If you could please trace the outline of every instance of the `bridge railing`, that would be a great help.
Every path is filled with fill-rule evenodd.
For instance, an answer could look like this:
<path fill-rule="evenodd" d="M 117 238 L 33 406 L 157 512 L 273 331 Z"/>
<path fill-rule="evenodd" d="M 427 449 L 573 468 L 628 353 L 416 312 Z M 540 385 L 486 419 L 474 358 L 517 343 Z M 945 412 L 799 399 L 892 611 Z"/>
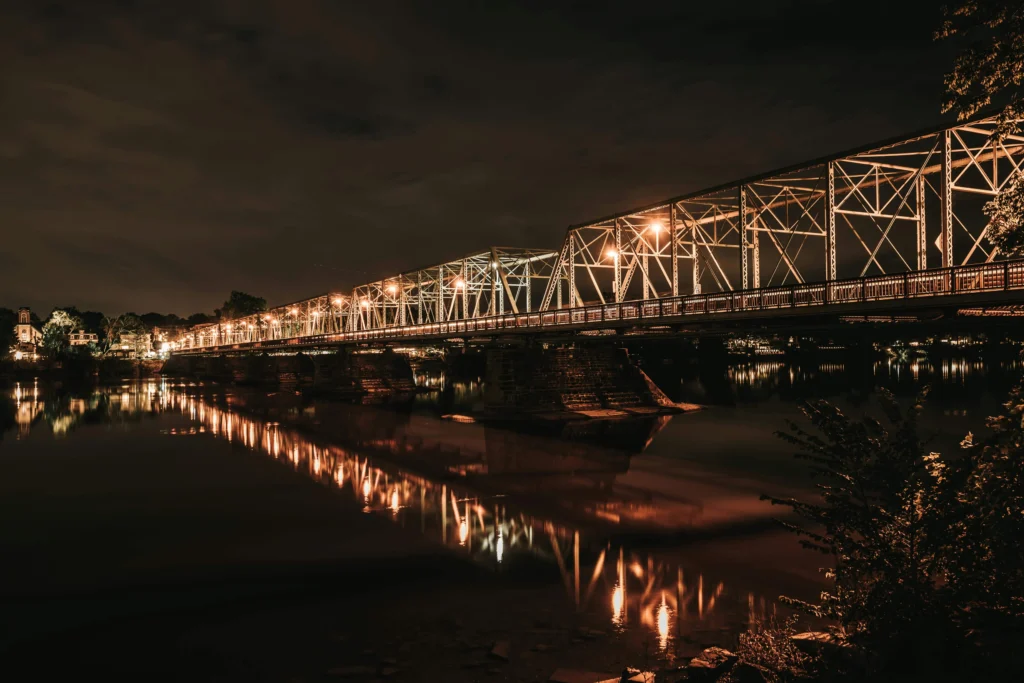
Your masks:
<path fill-rule="evenodd" d="M 944 268 L 909 273 L 876 276 L 822 283 L 800 284 L 756 290 L 702 294 L 551 310 L 539 313 L 502 315 L 429 324 L 398 326 L 359 331 L 296 337 L 270 342 L 196 347 L 192 349 L 242 349 L 281 344 L 292 345 L 458 335 L 487 331 L 599 326 L 606 323 L 620 323 L 624 321 L 659 320 L 674 322 L 693 316 L 779 310 L 810 307 L 840 306 L 857 303 L 938 297 L 1024 289 L 1024 259 Z"/>

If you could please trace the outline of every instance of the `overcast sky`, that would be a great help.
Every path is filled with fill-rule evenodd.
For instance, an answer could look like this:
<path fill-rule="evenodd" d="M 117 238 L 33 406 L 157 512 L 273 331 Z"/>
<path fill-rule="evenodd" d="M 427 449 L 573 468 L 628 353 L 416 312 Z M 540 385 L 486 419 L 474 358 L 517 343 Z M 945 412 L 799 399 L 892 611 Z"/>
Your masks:
<path fill-rule="evenodd" d="M 236 288 L 282 303 L 463 255 L 491 245 L 557 248 L 567 225 L 939 123 L 943 73 L 951 68 L 948 48 L 931 42 L 941 3 L 897 0 L 586 2 L 479 0 L 341 2 L 328 0 L 67 0 L 63 2 L 0 0 L 0 306 L 30 305 L 44 316 L 54 304 L 106 311 L 211 312 Z"/>

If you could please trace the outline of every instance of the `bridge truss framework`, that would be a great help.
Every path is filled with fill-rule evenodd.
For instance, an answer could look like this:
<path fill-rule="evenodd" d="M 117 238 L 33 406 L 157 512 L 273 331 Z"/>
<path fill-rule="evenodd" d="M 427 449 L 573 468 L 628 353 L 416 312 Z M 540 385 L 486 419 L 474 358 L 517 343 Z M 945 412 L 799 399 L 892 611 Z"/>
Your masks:
<path fill-rule="evenodd" d="M 320 339 L 341 341 L 460 334 L 477 330 L 536 327 L 564 322 L 604 323 L 629 319 L 759 311 L 796 307 L 1016 290 L 1021 264 L 992 264 L 1000 255 L 987 238 L 990 224 L 981 207 L 1003 190 L 1024 167 L 1024 135 L 995 136 L 997 119 L 986 118 L 849 152 L 694 193 L 569 228 L 559 251 L 494 247 L 459 259 L 272 309 L 260 315 L 196 327 L 177 341 L 180 350 Z"/>

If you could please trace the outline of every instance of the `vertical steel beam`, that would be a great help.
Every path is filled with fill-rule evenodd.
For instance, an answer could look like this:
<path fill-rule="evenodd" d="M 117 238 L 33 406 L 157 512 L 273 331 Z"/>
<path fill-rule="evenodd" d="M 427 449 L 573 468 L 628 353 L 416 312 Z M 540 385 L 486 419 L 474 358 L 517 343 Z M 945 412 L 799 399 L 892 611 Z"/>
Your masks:
<path fill-rule="evenodd" d="M 444 273 L 444 265 L 438 266 L 436 286 L 435 317 L 435 322 L 444 322 L 445 318 L 443 295 L 445 290 Z"/>
<path fill-rule="evenodd" d="M 690 232 L 692 256 L 692 294 L 701 294 L 700 269 L 700 253 L 698 247 L 698 225 L 694 220 L 690 226 Z"/>
<path fill-rule="evenodd" d="M 824 225 L 825 229 L 825 281 L 834 281 L 837 276 L 836 233 L 835 170 L 834 162 L 828 162 L 826 166 L 826 184 Z"/>
<path fill-rule="evenodd" d="M 576 290 L 575 279 L 575 234 L 570 232 L 569 239 L 569 253 L 568 276 L 568 285 L 569 307 L 571 308 L 577 305 L 575 294 Z"/>
<path fill-rule="evenodd" d="M 745 289 L 749 287 L 748 270 L 748 266 L 749 256 L 748 252 L 747 219 L 747 206 L 746 185 L 740 185 L 738 192 L 738 217 L 737 217 L 739 233 L 740 259 L 740 289 Z"/>
<path fill-rule="evenodd" d="M 940 239 L 942 255 L 942 267 L 950 267 L 954 265 L 953 254 L 953 220 L 954 222 L 952 187 L 952 155 L 950 130 L 942 131 L 941 187 L 940 192 Z"/>
<path fill-rule="evenodd" d="M 916 201 L 917 215 L 917 235 L 916 239 L 917 247 L 917 270 L 923 270 L 927 269 L 927 236 L 926 213 L 926 184 L 925 177 L 922 173 L 917 180 L 917 197 Z"/>
<path fill-rule="evenodd" d="M 531 269 L 530 262 L 528 259 L 525 265 L 525 295 L 526 299 L 525 304 L 525 309 L 528 314 L 531 312 L 532 302 Z M 553 271 L 557 271 L 556 267 Z"/>
<path fill-rule="evenodd" d="M 671 288 L 672 296 L 678 296 L 679 292 L 678 283 L 678 240 L 676 227 L 676 219 L 675 202 L 672 202 L 669 208 L 669 230 L 671 242 L 671 273 L 672 281 Z"/>
<path fill-rule="evenodd" d="M 759 234 L 757 230 L 752 230 L 752 288 L 757 289 L 761 288 L 760 267 L 759 240 Z M 755 216 L 754 220 L 755 222 L 759 219 Z"/>
<path fill-rule="evenodd" d="M 465 320 L 469 318 L 468 308 L 470 281 L 466 260 L 464 259 L 461 266 L 462 274 L 461 273 L 462 287 L 462 319 Z M 458 296 L 458 287 L 455 294 Z"/>
<path fill-rule="evenodd" d="M 621 289 L 621 262 L 622 258 L 621 233 L 621 222 L 615 218 L 614 225 L 615 254 L 613 258 L 614 276 L 613 290 L 615 302 L 621 303 L 623 296 Z"/>

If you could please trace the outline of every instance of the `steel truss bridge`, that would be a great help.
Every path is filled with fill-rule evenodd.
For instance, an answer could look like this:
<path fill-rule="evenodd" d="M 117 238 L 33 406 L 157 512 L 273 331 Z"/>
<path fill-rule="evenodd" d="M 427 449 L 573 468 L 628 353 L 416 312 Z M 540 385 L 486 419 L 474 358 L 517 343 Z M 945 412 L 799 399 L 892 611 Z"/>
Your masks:
<path fill-rule="evenodd" d="M 493 247 L 462 258 L 279 307 L 258 315 L 194 327 L 176 341 L 176 352 L 325 345 L 380 340 L 424 340 L 512 333 L 537 333 L 662 326 L 810 314 L 890 314 L 922 307 L 970 307 L 1024 302 L 1024 260 L 1004 260 L 988 239 L 990 225 L 982 207 L 1024 169 L 1024 135 L 996 136 L 997 119 L 989 118 L 909 136 L 671 199 L 569 228 L 559 250 Z"/>

